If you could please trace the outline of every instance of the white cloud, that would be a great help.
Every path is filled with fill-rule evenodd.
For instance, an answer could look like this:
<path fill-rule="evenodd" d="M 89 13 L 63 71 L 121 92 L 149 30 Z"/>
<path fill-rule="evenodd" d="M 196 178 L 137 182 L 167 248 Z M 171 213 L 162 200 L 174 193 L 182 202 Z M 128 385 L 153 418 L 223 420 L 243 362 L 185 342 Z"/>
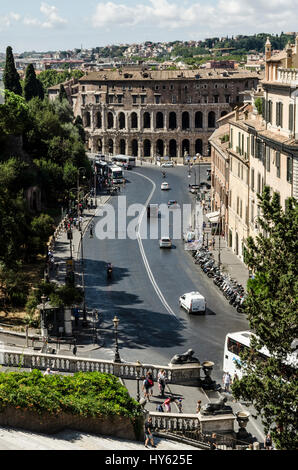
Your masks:
<path fill-rule="evenodd" d="M 203 34 L 206 30 L 211 34 L 218 35 L 236 31 L 245 32 L 275 31 L 293 29 L 298 5 L 298 0 L 270 0 L 270 4 L 267 0 L 219 0 L 214 4 L 201 0 L 186 4 L 176 2 L 168 0 L 150 0 L 144 4 L 139 3 L 134 6 L 129 6 L 124 3 L 117 3 L 110 1 L 98 3 L 91 21 L 94 28 L 103 28 L 109 30 L 116 26 L 123 27 L 144 26 L 152 28 L 166 28 L 170 30 L 192 28 Z"/>
<path fill-rule="evenodd" d="M 0 31 L 1 31 L 10 27 L 15 22 L 19 21 L 21 17 L 20 15 L 14 12 L 11 12 L 6 15 L 4 15 L 0 16 Z"/>
<path fill-rule="evenodd" d="M 28 17 L 29 16 L 24 17 L 23 22 L 26 26 L 37 26 L 48 29 L 56 28 L 66 24 L 67 20 L 59 16 L 57 7 L 46 3 L 42 2 L 40 7 L 40 11 L 45 17 L 44 22 L 36 18 Z"/>

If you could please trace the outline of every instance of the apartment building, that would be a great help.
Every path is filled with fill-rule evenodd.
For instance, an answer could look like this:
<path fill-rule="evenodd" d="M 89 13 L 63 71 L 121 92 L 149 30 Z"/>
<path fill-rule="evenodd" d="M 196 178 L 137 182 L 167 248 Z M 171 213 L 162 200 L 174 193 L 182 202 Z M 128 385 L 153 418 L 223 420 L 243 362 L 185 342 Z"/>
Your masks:
<path fill-rule="evenodd" d="M 220 152 L 225 152 L 228 169 L 228 176 L 223 182 L 225 190 L 229 194 L 227 216 L 228 222 L 225 232 L 226 240 L 233 251 L 243 260 L 247 236 L 257 236 L 259 228 L 257 222 L 259 211 L 257 194 L 261 193 L 265 185 L 269 186 L 272 192 L 279 192 L 282 207 L 285 208 L 286 199 L 292 196 L 297 198 L 298 190 L 298 36 L 294 45 L 288 44 L 285 50 L 275 55 L 271 56 L 271 45 L 268 39 L 265 48 L 266 63 L 265 68 L 265 78 L 257 89 L 251 92 L 251 104 L 237 110 L 223 118 L 225 128 L 223 130 L 226 135 L 228 125 L 229 143 L 228 148 L 221 146 Z M 219 164 L 219 150 L 212 135 L 210 139 L 212 150 L 212 187 L 214 203 L 220 196 L 216 184 L 217 175 L 220 171 Z"/>

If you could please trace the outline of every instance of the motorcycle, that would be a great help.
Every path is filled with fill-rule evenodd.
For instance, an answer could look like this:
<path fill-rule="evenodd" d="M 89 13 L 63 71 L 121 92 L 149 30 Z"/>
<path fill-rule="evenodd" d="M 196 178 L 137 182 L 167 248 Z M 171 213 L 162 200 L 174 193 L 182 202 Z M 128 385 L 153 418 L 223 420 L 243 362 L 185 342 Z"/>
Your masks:
<path fill-rule="evenodd" d="M 113 269 L 111 263 L 108 263 L 107 270 L 107 279 L 111 279 L 112 277 L 112 273 Z"/>
<path fill-rule="evenodd" d="M 166 177 L 166 173 L 164 172 L 162 172 L 162 177 L 165 178 Z"/>

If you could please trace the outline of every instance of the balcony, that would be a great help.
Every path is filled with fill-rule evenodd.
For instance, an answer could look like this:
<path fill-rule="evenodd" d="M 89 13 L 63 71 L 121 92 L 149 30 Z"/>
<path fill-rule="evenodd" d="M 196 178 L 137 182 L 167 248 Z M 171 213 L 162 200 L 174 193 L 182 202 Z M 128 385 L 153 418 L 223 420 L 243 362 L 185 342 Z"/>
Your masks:
<path fill-rule="evenodd" d="M 278 76 L 277 81 L 281 83 L 293 86 L 297 86 L 298 84 L 298 69 L 290 68 L 292 69 L 284 68 L 279 68 L 278 71 Z"/>

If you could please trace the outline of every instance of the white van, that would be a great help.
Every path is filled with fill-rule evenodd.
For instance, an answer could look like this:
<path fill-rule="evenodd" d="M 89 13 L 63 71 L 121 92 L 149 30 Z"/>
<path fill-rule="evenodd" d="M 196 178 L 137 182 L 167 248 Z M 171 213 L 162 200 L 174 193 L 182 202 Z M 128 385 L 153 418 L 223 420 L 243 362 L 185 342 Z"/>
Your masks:
<path fill-rule="evenodd" d="M 186 293 L 179 298 L 179 303 L 180 307 L 185 309 L 188 313 L 206 313 L 206 299 L 198 292 L 189 292 L 191 293 Z"/>

